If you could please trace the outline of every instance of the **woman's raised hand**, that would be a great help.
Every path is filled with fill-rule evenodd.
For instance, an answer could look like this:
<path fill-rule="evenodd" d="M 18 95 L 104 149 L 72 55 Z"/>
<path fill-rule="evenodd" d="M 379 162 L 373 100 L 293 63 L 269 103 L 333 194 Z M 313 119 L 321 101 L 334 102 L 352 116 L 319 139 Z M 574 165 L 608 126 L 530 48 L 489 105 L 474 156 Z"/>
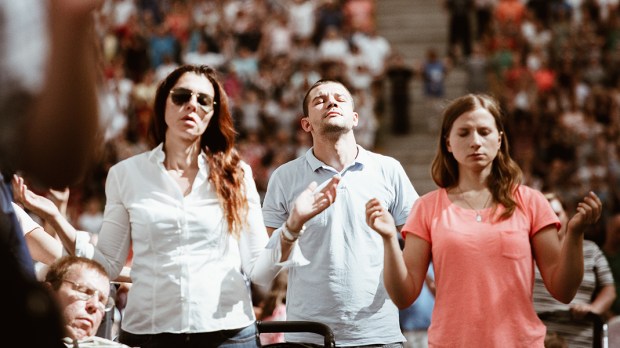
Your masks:
<path fill-rule="evenodd" d="M 374 230 L 380 234 L 384 238 L 389 238 L 397 235 L 397 231 L 393 217 L 381 204 L 379 200 L 375 198 L 371 198 L 366 204 L 366 221 L 369 226 Z"/>
<path fill-rule="evenodd" d="M 602 211 L 602 203 L 598 196 L 593 192 L 589 192 L 579 204 L 576 209 L 576 214 L 568 221 L 568 229 L 582 233 L 587 225 L 595 224 L 600 218 Z"/>

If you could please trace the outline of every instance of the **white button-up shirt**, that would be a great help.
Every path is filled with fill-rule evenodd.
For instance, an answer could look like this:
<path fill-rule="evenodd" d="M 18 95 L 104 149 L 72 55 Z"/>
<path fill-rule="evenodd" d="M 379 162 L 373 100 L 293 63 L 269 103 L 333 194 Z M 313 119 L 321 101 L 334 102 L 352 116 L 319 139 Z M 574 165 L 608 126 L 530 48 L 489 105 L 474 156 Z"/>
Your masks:
<path fill-rule="evenodd" d="M 190 194 L 184 196 L 176 182 L 169 176 L 163 165 L 164 158 L 163 146 L 120 162 L 110 169 L 106 184 L 106 202 L 103 225 L 96 248 L 79 238 L 76 242 L 77 255 L 93 258 L 103 264 L 112 278 L 118 276 L 132 247 L 133 253 L 131 276 L 133 282 L 122 323 L 123 330 L 136 334 L 207 332 L 245 327 L 255 321 L 247 276 L 258 284 L 268 284 L 280 268 L 275 265 L 277 251 L 264 248 L 269 238 L 263 223 L 259 198 L 249 165 L 242 163 L 245 174 L 245 184 L 249 205 L 247 224 L 243 226 L 240 239 L 236 239 L 229 233 L 224 215 L 217 196 L 208 180 L 208 167 L 204 152 L 199 157 L 199 169 Z"/>

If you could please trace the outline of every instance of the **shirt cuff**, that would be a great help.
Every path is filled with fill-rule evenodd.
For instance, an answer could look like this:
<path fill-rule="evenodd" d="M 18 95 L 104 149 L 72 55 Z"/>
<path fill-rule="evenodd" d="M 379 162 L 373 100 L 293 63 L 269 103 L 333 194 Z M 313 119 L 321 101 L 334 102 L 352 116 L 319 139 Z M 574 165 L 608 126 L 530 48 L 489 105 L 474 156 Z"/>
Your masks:
<path fill-rule="evenodd" d="M 307 260 L 302 253 L 301 249 L 299 246 L 300 238 L 297 241 L 293 243 L 292 249 L 289 255 L 288 259 L 282 262 L 276 262 L 276 266 L 280 266 L 286 268 L 294 267 L 303 266 L 310 264 L 310 261 Z M 280 260 L 282 256 L 281 242 L 282 226 L 273 232 L 271 237 L 266 247 L 266 248 L 271 249 L 275 249 L 275 256 L 276 260 Z"/>
<path fill-rule="evenodd" d="M 94 255 L 94 245 L 90 241 L 91 238 L 89 233 L 84 231 L 76 231 L 75 252 L 76 256 L 79 256 L 91 259 L 93 259 Z"/>

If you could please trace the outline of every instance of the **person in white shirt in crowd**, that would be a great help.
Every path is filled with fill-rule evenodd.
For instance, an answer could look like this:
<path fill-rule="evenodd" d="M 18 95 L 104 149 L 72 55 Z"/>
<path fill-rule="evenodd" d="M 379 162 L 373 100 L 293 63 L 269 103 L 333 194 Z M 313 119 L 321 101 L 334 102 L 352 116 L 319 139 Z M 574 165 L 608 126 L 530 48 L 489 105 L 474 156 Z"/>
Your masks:
<path fill-rule="evenodd" d="M 220 68 L 226 63 L 226 59 L 224 55 L 216 52 L 211 52 L 208 41 L 204 39 L 200 39 L 198 43 L 197 50 L 193 51 L 186 52 L 183 57 L 183 63 L 191 65 L 206 65 L 210 66 L 214 68 Z"/>
<path fill-rule="evenodd" d="M 279 270 L 275 250 L 265 248 L 268 238 L 262 219 L 259 198 L 250 167 L 241 160 L 234 146 L 235 132 L 226 94 L 212 67 L 185 65 L 175 70 L 160 83 L 156 94 L 151 135 L 156 148 L 117 163 L 110 169 L 106 182 L 106 201 L 103 224 L 96 247 L 74 233 L 59 233 L 65 247 L 71 253 L 101 262 L 112 279 L 119 275 L 132 249 L 133 255 L 131 274 L 132 286 L 122 320 L 119 341 L 125 344 L 142 348 L 163 347 L 218 346 L 259 347 L 248 279 L 259 285 L 268 286 Z"/>
<path fill-rule="evenodd" d="M 320 1 L 314 0 L 276 0 L 276 3 L 283 7 L 287 11 L 289 24 L 296 39 L 311 39 L 315 29 L 316 23 L 316 15 L 315 13 Z"/>
<path fill-rule="evenodd" d="M 351 39 L 352 43 L 355 44 L 366 58 L 368 67 L 371 73 L 375 78 L 379 78 L 384 73 L 386 61 L 391 52 L 391 46 L 388 40 L 384 37 L 379 35 L 376 29 L 372 28 L 365 32 L 356 32 Z"/>
<path fill-rule="evenodd" d="M 344 37 L 340 29 L 335 26 L 329 26 L 325 31 L 325 35 L 318 46 L 319 57 L 323 61 L 331 61 L 344 62 L 344 59 L 349 56 L 349 43 Z"/>

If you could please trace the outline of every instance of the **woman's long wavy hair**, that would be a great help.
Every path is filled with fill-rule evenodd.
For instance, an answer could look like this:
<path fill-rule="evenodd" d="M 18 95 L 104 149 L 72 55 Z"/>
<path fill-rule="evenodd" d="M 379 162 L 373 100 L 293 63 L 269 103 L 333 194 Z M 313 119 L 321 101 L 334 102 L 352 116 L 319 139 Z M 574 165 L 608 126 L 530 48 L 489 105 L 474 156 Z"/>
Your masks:
<path fill-rule="evenodd" d="M 182 65 L 168 75 L 158 86 L 154 102 L 154 116 L 150 125 L 150 137 L 154 146 L 165 141 L 165 135 L 168 127 L 165 121 L 165 113 L 167 100 L 171 89 L 175 86 L 180 77 L 187 73 L 192 73 L 204 76 L 212 83 L 214 90 L 214 96 L 213 115 L 200 141 L 201 148 L 205 151 L 209 167 L 209 174 L 208 179 L 214 187 L 225 216 L 229 232 L 238 239 L 242 226 L 247 222 L 245 218 L 248 206 L 244 183 L 244 172 L 240 165 L 240 156 L 234 147 L 236 134 L 227 96 L 217 77 L 216 71 L 208 66 Z"/>
<path fill-rule="evenodd" d="M 437 153 L 432 164 L 431 174 L 433 179 L 438 186 L 444 188 L 452 188 L 458 186 L 459 176 L 459 169 L 458 164 L 452 153 L 448 152 L 447 141 L 455 120 L 465 113 L 481 108 L 488 110 L 494 119 L 501 138 L 501 145 L 497 155 L 492 164 L 491 173 L 487 180 L 487 185 L 493 197 L 494 201 L 502 204 L 506 209 L 499 219 L 505 219 L 511 217 L 517 207 L 514 197 L 515 191 L 522 179 L 522 173 L 516 162 L 510 157 L 508 141 L 502 119 L 502 113 L 498 102 L 490 96 L 482 94 L 469 94 L 456 99 L 449 104 L 444 111 Z"/>

